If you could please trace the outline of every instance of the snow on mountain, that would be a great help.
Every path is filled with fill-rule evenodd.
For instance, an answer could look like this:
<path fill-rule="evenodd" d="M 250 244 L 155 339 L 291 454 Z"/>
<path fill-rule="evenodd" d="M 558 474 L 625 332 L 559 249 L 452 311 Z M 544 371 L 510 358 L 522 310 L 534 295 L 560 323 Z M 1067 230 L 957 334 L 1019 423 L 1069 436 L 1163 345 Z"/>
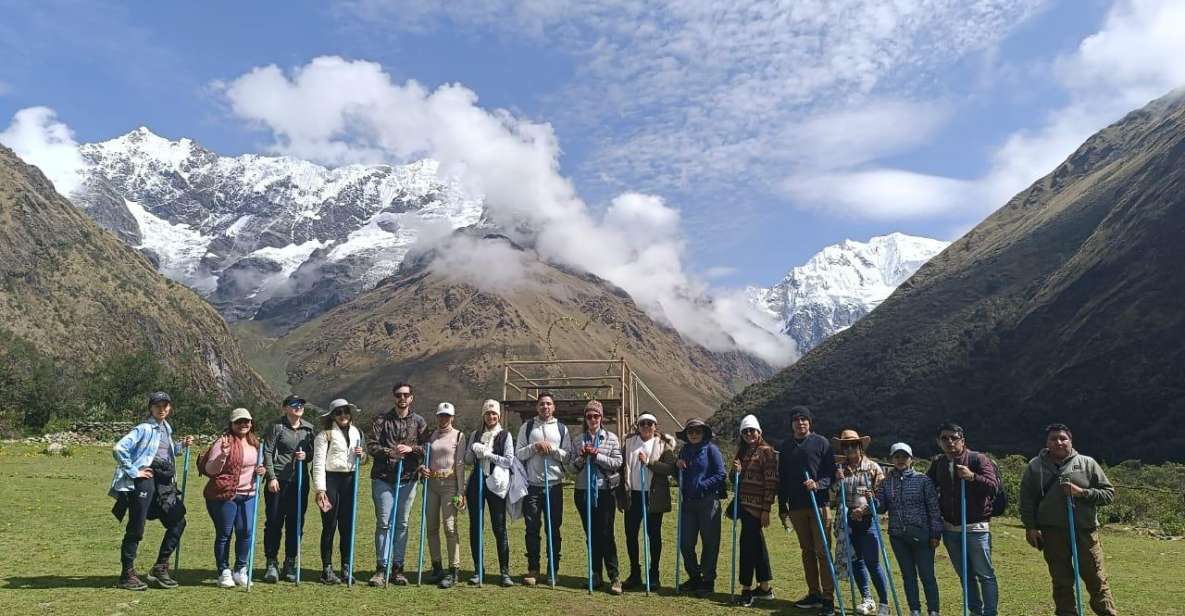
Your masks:
<path fill-rule="evenodd" d="M 481 198 L 468 195 L 456 181 L 438 175 L 438 164 L 430 158 L 405 165 L 352 165 L 331 169 L 298 159 L 252 155 L 221 157 L 188 139 L 168 140 L 143 127 L 106 142 L 81 145 L 80 152 L 89 165 L 82 171 L 83 185 L 70 197 L 100 223 L 152 258 L 162 273 L 204 294 L 231 320 L 254 317 L 266 302 L 282 302 L 317 285 L 321 291 L 331 290 L 336 303 L 350 298 L 395 271 L 422 229 L 430 225 L 454 229 L 478 223 L 482 214 Z"/>
<path fill-rule="evenodd" d="M 949 242 L 895 233 L 873 237 L 867 243 L 850 240 L 826 247 L 801 266 L 793 268 L 779 284 L 769 288 L 749 287 L 745 294 L 751 303 L 781 323 L 781 331 L 795 340 L 800 353 L 804 353 L 832 335 L 845 329 L 870 312 L 924 264 L 947 247 Z"/>

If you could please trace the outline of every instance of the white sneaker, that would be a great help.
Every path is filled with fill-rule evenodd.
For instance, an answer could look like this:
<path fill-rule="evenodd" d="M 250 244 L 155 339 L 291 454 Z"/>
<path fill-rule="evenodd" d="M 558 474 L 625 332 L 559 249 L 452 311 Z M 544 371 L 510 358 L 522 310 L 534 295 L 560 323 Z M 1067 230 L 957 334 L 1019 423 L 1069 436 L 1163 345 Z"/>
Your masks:
<path fill-rule="evenodd" d="M 857 614 L 864 616 L 876 616 L 876 604 L 870 597 L 865 597 L 856 608 Z"/>
<path fill-rule="evenodd" d="M 891 616 L 890 610 L 887 604 L 881 603 L 878 608 L 877 616 Z"/>
<path fill-rule="evenodd" d="M 247 570 L 244 566 L 244 568 L 240 569 L 232 574 L 233 580 L 236 585 L 244 587 L 248 585 L 248 579 Z"/>
<path fill-rule="evenodd" d="M 219 573 L 218 584 L 221 588 L 235 588 L 236 582 L 232 575 L 231 571 L 228 569 L 224 569 Z"/>
<path fill-rule="evenodd" d="M 938 611 L 930 611 L 929 614 L 929 616 L 940 616 Z"/>
<path fill-rule="evenodd" d="M 910 612 L 910 616 L 922 616 L 920 610 L 911 610 Z"/>

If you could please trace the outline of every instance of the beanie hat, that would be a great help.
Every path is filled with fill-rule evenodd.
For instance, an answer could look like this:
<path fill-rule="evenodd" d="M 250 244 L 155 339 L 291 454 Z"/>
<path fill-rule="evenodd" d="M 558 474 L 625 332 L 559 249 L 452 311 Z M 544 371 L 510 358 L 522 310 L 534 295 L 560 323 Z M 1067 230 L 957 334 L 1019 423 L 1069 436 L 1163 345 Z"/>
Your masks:
<path fill-rule="evenodd" d="M 751 428 L 756 430 L 760 433 L 762 431 L 758 420 L 755 415 L 750 414 L 745 416 L 740 423 L 740 430 L 742 433 L 746 430 Z"/>
<path fill-rule="evenodd" d="M 483 404 L 482 410 L 483 414 L 487 412 L 492 412 L 500 416 L 501 412 L 501 407 L 500 403 L 496 400 L 488 399 Z"/>
<path fill-rule="evenodd" d="M 814 419 L 809 407 L 801 405 L 791 407 L 789 419 L 792 421 L 800 417 L 804 418 L 813 423 Z"/>

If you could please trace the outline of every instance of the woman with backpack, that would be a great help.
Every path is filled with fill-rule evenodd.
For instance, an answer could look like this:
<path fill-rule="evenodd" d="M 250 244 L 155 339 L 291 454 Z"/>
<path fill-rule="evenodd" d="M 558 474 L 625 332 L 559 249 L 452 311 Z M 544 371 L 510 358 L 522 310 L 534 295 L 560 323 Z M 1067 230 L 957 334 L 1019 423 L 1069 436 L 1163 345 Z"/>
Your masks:
<path fill-rule="evenodd" d="M 320 540 L 320 553 L 322 564 L 321 583 L 335 584 L 350 580 L 353 572 L 347 570 L 351 555 L 350 538 L 353 534 L 353 522 L 355 506 L 354 475 L 364 458 L 365 437 L 362 432 L 352 424 L 352 415 L 358 408 L 343 399 L 337 399 L 330 403 L 330 411 L 323 416 L 321 430 L 314 439 L 312 467 L 311 471 L 316 503 L 321 511 L 322 528 Z M 339 548 L 342 564 L 342 578 L 336 576 L 332 564 L 333 540 L 336 531 L 340 531 Z"/>
<path fill-rule="evenodd" d="M 938 616 L 940 601 L 934 566 L 936 549 L 940 542 L 943 528 L 936 489 L 929 477 L 912 469 L 913 455 L 911 447 L 905 443 L 895 443 L 889 448 L 893 467 L 875 493 L 878 511 L 889 514 L 889 539 L 899 567 L 911 616 L 921 616 L 921 603 L 918 585 L 919 577 L 924 590 L 928 614 Z"/>
<path fill-rule="evenodd" d="M 173 430 L 167 420 L 172 411 L 171 398 L 166 392 L 154 392 L 148 399 L 148 416 L 114 446 L 113 455 L 117 465 L 108 494 L 117 500 L 112 512 L 119 520 L 128 515 L 127 525 L 121 545 L 121 572 L 118 587 L 130 590 L 145 590 L 149 587 L 136 574 L 134 563 L 147 519 L 159 519 L 166 529 L 156 560 L 147 577 L 163 588 L 174 588 L 178 584 L 169 576 L 168 561 L 178 546 L 186 525 L 184 503 L 175 484 L 175 457 L 181 449 L 189 447 L 194 439 L 190 435 L 178 442 L 173 440 Z"/>
<path fill-rule="evenodd" d="M 420 475 L 428 480 L 426 493 L 428 514 L 427 525 L 428 544 L 433 568 L 430 580 L 436 582 L 439 588 L 451 588 L 457 581 L 460 563 L 459 538 L 456 523 L 456 516 L 465 506 L 464 455 L 466 448 L 466 436 L 452 424 L 456 413 L 454 407 L 450 402 L 443 402 L 438 405 L 436 413 L 439 427 L 429 435 L 424 444 L 425 448 L 430 448 L 428 464 L 420 467 Z M 442 521 L 444 525 L 449 559 L 449 568 L 446 574 L 442 569 L 442 558 L 439 532 Z"/>
<path fill-rule="evenodd" d="M 203 492 L 208 512 L 213 522 L 215 532 L 214 553 L 216 568 L 219 572 L 218 585 L 223 588 L 246 586 L 249 582 L 247 561 L 253 539 L 251 535 L 256 506 L 255 477 L 266 473 L 259 455 L 260 441 L 253 431 L 253 418 L 246 408 L 236 408 L 231 413 L 226 430 L 198 460 L 199 469 L 210 478 Z M 229 565 L 229 545 L 233 533 L 235 540 L 235 561 L 233 571 Z"/>
<path fill-rule="evenodd" d="M 734 478 L 738 472 L 741 479 L 734 498 L 739 500 L 739 510 L 737 515 L 741 524 L 739 581 L 743 588 L 738 602 L 744 606 L 751 606 L 756 599 L 773 599 L 774 593 L 771 585 L 772 577 L 768 551 L 764 540 L 763 529 L 769 525 L 771 508 L 777 498 L 778 484 L 778 464 L 776 451 L 763 439 L 760 425 L 755 415 L 747 415 L 742 420 L 740 427 L 741 441 L 733 460 L 732 471 Z M 753 577 L 757 580 L 757 589 L 753 588 Z M 731 505 L 727 514 L 732 515 Z"/>
<path fill-rule="evenodd" d="M 474 466 L 466 487 L 466 498 L 472 505 L 469 509 L 470 545 L 474 560 L 475 573 L 468 583 L 477 584 L 483 571 L 484 561 L 477 556 L 483 553 L 479 533 L 483 523 L 483 508 L 488 509 L 490 522 L 495 538 L 501 578 L 499 583 L 504 587 L 514 586 L 509 570 L 509 546 L 506 526 L 507 502 L 514 459 L 513 436 L 500 425 L 500 403 L 493 399 L 484 401 L 482 409 L 482 426 L 465 452 L 463 462 Z M 479 500 L 478 481 L 484 481 Z"/>
<path fill-rule="evenodd" d="M 860 436 L 856 430 L 844 429 L 838 437 L 831 438 L 833 449 L 841 452 L 842 463 L 837 465 L 836 477 L 845 487 L 848 535 L 852 551 L 852 568 L 863 600 L 854 609 L 857 614 L 889 616 L 887 585 L 879 561 L 879 546 L 872 519 L 869 495 L 875 493 L 884 478 L 880 465 L 867 457 L 865 452 L 871 440 L 869 436 Z M 879 599 L 879 606 L 872 601 L 869 585 L 869 577 Z"/>

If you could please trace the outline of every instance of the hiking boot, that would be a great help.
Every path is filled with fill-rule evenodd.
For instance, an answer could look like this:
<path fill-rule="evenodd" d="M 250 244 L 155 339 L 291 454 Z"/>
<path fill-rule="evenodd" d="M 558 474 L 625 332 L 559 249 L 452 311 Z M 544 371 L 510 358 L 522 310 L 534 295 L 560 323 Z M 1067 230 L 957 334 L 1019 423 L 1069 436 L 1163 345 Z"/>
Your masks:
<path fill-rule="evenodd" d="M 695 590 L 695 596 L 698 598 L 706 598 L 714 593 L 714 582 L 702 582 Z"/>
<path fill-rule="evenodd" d="M 616 596 L 619 596 L 623 594 L 623 589 L 621 581 L 615 578 L 613 578 L 610 583 L 609 594 Z"/>
<path fill-rule="evenodd" d="M 367 583 L 369 586 L 374 587 L 384 586 L 387 582 L 386 573 L 386 566 L 380 562 L 376 567 L 375 573 L 370 577 Z"/>
<path fill-rule="evenodd" d="M 821 606 L 819 611 L 817 612 L 817 616 L 834 616 L 835 614 L 834 606 L 832 601 L 824 600 Z"/>
<path fill-rule="evenodd" d="M 442 589 L 447 589 L 453 586 L 458 576 L 458 569 L 454 567 L 449 569 L 447 573 L 442 576 L 437 584 L 438 587 Z"/>
<path fill-rule="evenodd" d="M 679 591 L 684 592 L 692 592 L 698 589 L 702 582 L 702 578 L 698 577 L 692 577 L 682 582 L 678 587 Z"/>
<path fill-rule="evenodd" d="M 352 575 L 352 571 L 350 571 L 348 566 L 343 566 L 341 570 L 341 576 L 342 583 L 348 584 L 352 585 L 355 581 Z"/>
<path fill-rule="evenodd" d="M 399 564 L 393 565 L 393 572 L 389 582 L 399 586 L 406 586 L 410 583 L 404 573 L 403 566 Z"/>
<path fill-rule="evenodd" d="M 860 615 L 867 616 L 875 616 L 877 607 L 875 602 L 869 597 L 863 597 L 862 601 L 855 607 L 855 612 Z"/>
<path fill-rule="evenodd" d="M 501 587 L 505 588 L 514 587 L 515 583 L 512 578 L 506 571 L 501 574 L 500 585 Z"/>
<path fill-rule="evenodd" d="M 754 602 L 754 595 L 752 589 L 745 589 L 735 600 L 736 604 L 745 607 L 751 607 Z"/>
<path fill-rule="evenodd" d="M 444 577 L 444 573 L 440 562 L 433 562 L 431 572 L 425 576 L 425 581 L 435 584 L 441 581 Z"/>
<path fill-rule="evenodd" d="M 278 563 L 276 559 L 268 559 L 267 561 L 264 579 L 265 583 L 278 583 L 280 575 L 278 567 Z"/>
<path fill-rule="evenodd" d="M 120 588 L 128 590 L 139 591 L 147 590 L 148 585 L 139 578 L 134 568 L 129 568 L 123 572 L 117 585 Z"/>
<path fill-rule="evenodd" d="M 530 570 L 527 574 L 523 576 L 523 584 L 529 587 L 533 587 L 537 585 L 539 573 L 537 570 Z"/>
<path fill-rule="evenodd" d="M 888 605 L 884 603 L 881 603 L 878 608 L 877 616 L 891 616 L 890 610 Z"/>
<path fill-rule="evenodd" d="M 320 580 L 323 584 L 332 585 L 341 583 L 341 579 L 334 572 L 332 565 L 324 565 Z"/>
<path fill-rule="evenodd" d="M 291 583 L 295 583 L 297 581 L 296 568 L 294 559 L 286 558 L 283 565 L 282 576 L 284 580 Z"/>
<path fill-rule="evenodd" d="M 482 577 L 479 573 L 475 572 L 466 582 L 470 585 L 477 585 L 482 583 Z"/>
<path fill-rule="evenodd" d="M 158 584 L 162 588 L 169 589 L 178 587 L 178 583 L 169 575 L 168 564 L 157 564 L 152 567 L 147 576 L 147 581 Z"/>
<path fill-rule="evenodd" d="M 633 590 L 639 588 L 642 584 L 640 570 L 635 568 L 636 569 L 631 569 L 631 573 L 623 583 L 623 588 L 626 590 Z"/>
<path fill-rule="evenodd" d="M 792 605 L 799 609 L 809 609 L 820 608 L 823 606 L 824 600 L 817 594 L 813 593 L 809 593 Z"/>
<path fill-rule="evenodd" d="M 222 569 L 219 575 L 217 583 L 220 588 L 234 588 L 236 585 L 231 572 L 230 569 Z"/>
<path fill-rule="evenodd" d="M 759 587 L 753 591 L 753 596 L 755 600 L 772 600 L 774 597 L 774 592 L 772 586 L 764 590 Z"/>

